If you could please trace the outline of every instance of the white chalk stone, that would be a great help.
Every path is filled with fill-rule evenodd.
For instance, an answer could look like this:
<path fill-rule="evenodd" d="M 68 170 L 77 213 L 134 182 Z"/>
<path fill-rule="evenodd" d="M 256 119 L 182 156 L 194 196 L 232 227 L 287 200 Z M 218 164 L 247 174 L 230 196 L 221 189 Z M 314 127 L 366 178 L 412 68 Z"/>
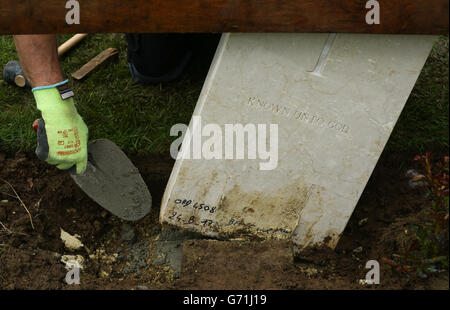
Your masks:
<path fill-rule="evenodd" d="M 77 250 L 84 246 L 82 242 L 77 238 L 81 237 L 77 235 L 71 235 L 65 231 L 61 228 L 60 229 L 60 237 L 64 244 L 67 249 L 72 250 Z"/>
<path fill-rule="evenodd" d="M 232 237 L 292 238 L 299 249 L 305 246 L 325 243 L 331 247 L 335 246 L 371 174 L 432 47 L 435 37 L 411 35 L 301 34 L 224 34 L 222 38 L 206 81 L 194 112 L 194 116 L 201 116 L 201 123 L 194 126 L 202 128 L 208 124 L 216 124 L 224 131 L 225 124 L 278 124 L 278 157 L 276 169 L 260 171 L 260 164 L 268 161 L 259 159 L 177 159 L 163 198 L 160 218 L 162 222 L 201 232 L 206 235 Z M 191 134 L 185 136 L 181 153 L 186 155 L 196 129 L 190 121 Z M 266 136 L 267 148 L 270 139 Z M 225 143 L 221 151 L 224 155 Z"/>

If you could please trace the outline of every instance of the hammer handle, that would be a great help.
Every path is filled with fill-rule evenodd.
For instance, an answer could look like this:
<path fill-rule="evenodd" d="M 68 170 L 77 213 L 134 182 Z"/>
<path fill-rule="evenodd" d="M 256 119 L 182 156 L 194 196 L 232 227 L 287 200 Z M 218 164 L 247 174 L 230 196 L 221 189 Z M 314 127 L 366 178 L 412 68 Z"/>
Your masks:
<path fill-rule="evenodd" d="M 89 34 L 76 34 L 58 47 L 58 56 L 61 56 L 77 44 Z"/>

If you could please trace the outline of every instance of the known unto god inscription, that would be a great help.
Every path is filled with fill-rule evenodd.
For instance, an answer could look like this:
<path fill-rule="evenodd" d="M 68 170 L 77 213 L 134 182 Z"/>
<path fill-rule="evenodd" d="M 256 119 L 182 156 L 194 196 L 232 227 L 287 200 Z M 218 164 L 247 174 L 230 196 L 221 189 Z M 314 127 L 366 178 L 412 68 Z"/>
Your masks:
<path fill-rule="evenodd" d="M 309 113 L 302 111 L 296 110 L 292 110 L 285 106 L 281 106 L 277 104 L 270 104 L 254 97 L 250 97 L 247 102 L 248 106 L 260 109 L 265 111 L 269 111 L 276 115 L 289 118 L 295 119 L 314 126 L 322 127 L 326 127 L 337 131 L 343 133 L 347 133 L 351 129 L 347 125 L 337 122 L 333 120 L 326 120 L 320 116 Z"/>

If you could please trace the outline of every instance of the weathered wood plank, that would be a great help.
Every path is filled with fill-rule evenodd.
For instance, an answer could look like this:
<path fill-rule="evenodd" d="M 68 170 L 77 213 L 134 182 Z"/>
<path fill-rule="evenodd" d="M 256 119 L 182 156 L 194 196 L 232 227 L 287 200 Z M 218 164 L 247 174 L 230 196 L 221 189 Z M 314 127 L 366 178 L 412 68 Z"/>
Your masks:
<path fill-rule="evenodd" d="M 380 0 L 381 12 L 381 23 L 377 25 L 370 25 L 366 23 L 365 17 L 368 11 L 366 7 L 367 0 L 155 0 L 101 0 L 79 1 L 81 8 L 80 25 L 67 25 L 65 17 L 69 10 L 65 8 L 67 0 L 0 0 L 0 34 L 61 33 L 150 32 L 301 32 L 391 33 L 438 34 L 448 33 L 449 18 L 448 14 L 449 0 L 428 0 L 424 1 L 406 0 Z"/>

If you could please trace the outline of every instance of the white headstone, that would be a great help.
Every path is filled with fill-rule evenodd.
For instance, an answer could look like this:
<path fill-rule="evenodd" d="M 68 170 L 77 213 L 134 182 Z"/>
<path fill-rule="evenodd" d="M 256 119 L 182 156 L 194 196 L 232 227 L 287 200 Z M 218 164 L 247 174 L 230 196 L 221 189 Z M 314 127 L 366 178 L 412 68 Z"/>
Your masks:
<path fill-rule="evenodd" d="M 163 198 L 160 218 L 162 222 L 197 231 L 212 236 L 255 238 L 292 238 L 299 248 L 325 242 L 331 247 L 335 246 L 350 217 L 431 50 L 435 37 L 414 35 L 314 34 L 224 34 L 220 43 L 196 107 L 190 129 L 183 142 L 183 147 L 176 162 Z M 249 141 L 245 140 L 245 159 L 225 159 L 226 148 L 231 142 L 224 142 L 216 155 L 221 155 L 223 159 L 205 159 L 202 153 L 193 151 L 195 144 L 202 145 L 210 138 L 203 136 L 200 143 L 197 138 L 203 131 L 215 130 L 215 142 L 219 143 L 225 136 L 226 124 L 250 124 L 257 132 L 250 144 L 256 152 L 256 159 L 249 159 L 247 147 Z M 277 154 L 261 160 L 259 149 L 261 145 L 269 149 L 275 146 L 275 134 L 278 138 Z M 278 124 L 277 132 L 272 128 L 273 137 L 269 135 L 270 124 Z M 264 134 L 257 124 L 266 124 Z M 203 159 L 191 159 L 194 155 Z"/>

